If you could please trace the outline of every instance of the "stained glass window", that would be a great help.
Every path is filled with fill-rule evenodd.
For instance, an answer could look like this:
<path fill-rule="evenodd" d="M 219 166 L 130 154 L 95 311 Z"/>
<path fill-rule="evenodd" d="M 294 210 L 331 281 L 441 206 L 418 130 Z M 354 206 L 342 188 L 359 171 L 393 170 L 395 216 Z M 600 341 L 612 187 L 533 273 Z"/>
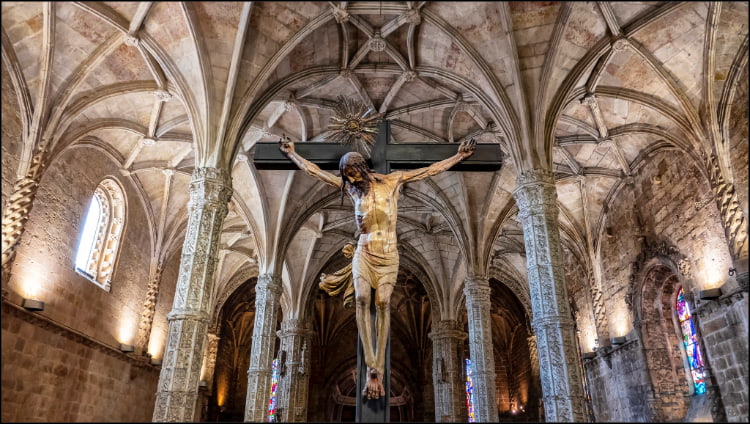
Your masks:
<path fill-rule="evenodd" d="M 468 422 L 475 422 L 474 397 L 472 376 L 473 374 L 471 360 L 467 358 L 466 361 L 466 400 L 468 416 Z"/>
<path fill-rule="evenodd" d="M 676 306 L 677 314 L 683 337 L 683 341 L 691 371 L 694 387 L 695 385 L 695 394 L 704 394 L 706 389 L 704 363 L 702 357 L 689 307 L 684 298 L 684 292 L 681 287 L 677 295 Z"/>
<path fill-rule="evenodd" d="M 272 376 L 270 392 L 269 400 L 268 415 L 268 422 L 276 422 L 278 418 L 276 414 L 277 414 L 276 407 L 277 398 L 276 398 L 279 375 L 278 366 L 278 359 L 274 359 L 272 363 Z"/>

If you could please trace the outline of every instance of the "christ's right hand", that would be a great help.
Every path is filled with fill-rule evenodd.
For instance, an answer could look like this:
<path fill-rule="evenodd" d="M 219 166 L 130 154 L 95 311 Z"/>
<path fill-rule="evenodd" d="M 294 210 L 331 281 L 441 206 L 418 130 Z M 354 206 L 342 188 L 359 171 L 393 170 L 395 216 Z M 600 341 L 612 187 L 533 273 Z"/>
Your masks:
<path fill-rule="evenodd" d="M 285 135 L 282 135 L 282 137 L 279 141 L 279 147 L 282 152 L 287 155 L 293 152 L 294 152 L 294 142 L 292 142 L 290 138 Z"/>

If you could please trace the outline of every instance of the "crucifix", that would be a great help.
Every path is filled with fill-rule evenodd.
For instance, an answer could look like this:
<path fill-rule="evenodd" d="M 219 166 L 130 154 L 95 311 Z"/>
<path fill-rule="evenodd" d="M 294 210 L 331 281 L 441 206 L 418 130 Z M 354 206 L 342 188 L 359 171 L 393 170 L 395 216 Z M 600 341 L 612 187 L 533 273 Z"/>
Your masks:
<path fill-rule="evenodd" d="M 355 216 L 359 237 L 356 247 L 351 247 L 352 264 L 334 274 L 321 276 L 321 288 L 331 293 L 340 289 L 329 290 L 331 281 L 354 288 L 358 334 L 357 422 L 385 422 L 389 420 L 390 371 L 389 367 L 390 299 L 398 274 L 399 258 L 397 248 L 396 228 L 399 192 L 403 184 L 423 179 L 448 170 L 496 171 L 502 166 L 501 150 L 495 145 L 483 145 L 480 152 L 473 139 L 461 143 L 456 152 L 456 145 L 424 144 L 389 144 L 390 129 L 387 121 L 382 120 L 377 141 L 369 148 L 369 162 L 359 152 L 347 152 L 348 147 L 342 144 L 320 143 L 302 143 L 298 152 L 293 142 L 285 137 L 277 144 L 257 143 L 253 158 L 257 169 L 301 169 L 311 176 L 348 194 L 354 203 Z M 354 117 L 346 123 L 354 129 L 361 127 Z M 336 162 L 341 175 L 337 176 L 324 169 L 336 169 Z"/>
<path fill-rule="evenodd" d="M 406 170 L 424 167 L 449 157 L 456 152 L 456 145 L 451 143 L 404 143 L 394 144 L 390 143 L 391 133 L 389 121 L 382 119 L 377 140 L 371 150 L 368 165 L 378 173 L 386 174 L 394 170 Z M 338 170 L 340 158 L 352 150 L 349 146 L 338 143 L 316 142 L 295 144 L 295 149 L 300 155 L 324 170 Z M 450 171 L 494 172 L 502 167 L 502 154 L 497 144 L 477 144 L 473 155 L 453 166 Z M 298 170 L 297 165 L 279 150 L 277 142 L 257 142 L 254 148 L 253 162 L 257 170 Z"/>

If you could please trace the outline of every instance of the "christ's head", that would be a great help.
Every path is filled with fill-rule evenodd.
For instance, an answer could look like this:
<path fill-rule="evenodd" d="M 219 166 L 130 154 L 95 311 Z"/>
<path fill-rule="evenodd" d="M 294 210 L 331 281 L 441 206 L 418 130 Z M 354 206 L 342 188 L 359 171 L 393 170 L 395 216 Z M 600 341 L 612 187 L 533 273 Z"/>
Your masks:
<path fill-rule="evenodd" d="M 340 158 L 339 167 L 342 180 L 342 196 L 345 190 L 346 182 L 350 184 L 362 194 L 368 194 L 370 184 L 372 171 L 369 167 L 363 155 L 357 152 L 349 152 Z"/>

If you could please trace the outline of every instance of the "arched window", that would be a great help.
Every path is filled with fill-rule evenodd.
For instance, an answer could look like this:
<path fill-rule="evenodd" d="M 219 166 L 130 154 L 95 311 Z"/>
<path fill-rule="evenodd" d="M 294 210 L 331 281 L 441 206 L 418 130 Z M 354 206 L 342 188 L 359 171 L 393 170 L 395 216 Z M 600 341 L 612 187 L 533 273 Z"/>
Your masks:
<path fill-rule="evenodd" d="M 121 235 L 124 224 L 125 208 L 125 203 L 122 190 L 118 183 L 111 179 L 105 179 L 98 185 L 91 200 L 84 224 L 79 243 L 75 263 L 75 270 L 109 292 L 114 267 L 119 249 Z"/>
<path fill-rule="evenodd" d="M 706 389 L 704 363 L 699 345 L 688 303 L 685 301 L 683 288 L 681 286 L 676 297 L 675 308 L 683 337 L 683 341 L 695 389 L 695 394 L 704 394 Z"/>

